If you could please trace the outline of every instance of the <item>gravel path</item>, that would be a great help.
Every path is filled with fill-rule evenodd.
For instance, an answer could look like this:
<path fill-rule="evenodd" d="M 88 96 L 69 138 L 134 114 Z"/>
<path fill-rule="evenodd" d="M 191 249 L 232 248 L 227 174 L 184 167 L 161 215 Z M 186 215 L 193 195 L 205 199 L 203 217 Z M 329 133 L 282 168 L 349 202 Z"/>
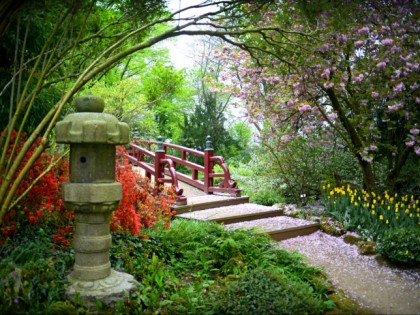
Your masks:
<path fill-rule="evenodd" d="M 262 227 L 266 231 L 271 231 L 290 228 L 295 227 L 304 226 L 309 224 L 313 224 L 314 222 L 303 220 L 296 218 L 292 218 L 285 216 L 279 216 L 275 217 L 254 220 L 241 222 L 227 225 L 228 227 L 237 228 L 248 228 L 256 226 Z"/>
<path fill-rule="evenodd" d="M 357 246 L 345 243 L 342 237 L 334 237 L 319 231 L 308 236 L 297 237 L 279 242 L 281 247 L 298 251 L 309 259 L 309 263 L 323 268 L 334 285 L 345 292 L 348 296 L 365 308 L 371 310 L 376 314 L 420 314 L 420 269 L 406 270 L 388 266 L 380 262 L 373 256 L 358 255 Z"/>

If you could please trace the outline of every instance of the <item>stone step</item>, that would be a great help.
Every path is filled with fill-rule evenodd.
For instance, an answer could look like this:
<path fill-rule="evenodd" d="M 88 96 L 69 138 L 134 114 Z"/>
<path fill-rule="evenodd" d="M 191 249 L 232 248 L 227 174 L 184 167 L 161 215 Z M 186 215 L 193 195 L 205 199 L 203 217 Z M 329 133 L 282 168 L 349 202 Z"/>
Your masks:
<path fill-rule="evenodd" d="M 260 205 L 245 203 L 241 204 L 229 206 L 225 206 L 209 209 L 198 211 L 188 212 L 176 215 L 175 217 L 178 217 L 192 219 L 213 221 L 218 223 L 229 224 L 272 217 L 278 216 L 283 214 L 283 210 L 276 207 L 269 207 Z"/>
<path fill-rule="evenodd" d="M 205 209 L 200 209 L 200 211 L 192 211 L 175 214 L 175 218 L 183 218 L 208 221 L 212 221 L 225 224 L 226 228 L 257 228 L 263 233 L 268 233 L 272 239 L 278 241 L 299 236 L 309 235 L 319 229 L 319 224 L 313 222 L 295 218 L 283 216 L 283 210 L 276 207 L 271 207 L 247 203 L 228 206 L 223 206 L 215 208 Z"/>
<path fill-rule="evenodd" d="M 173 205 L 171 208 L 176 211 L 177 215 L 195 211 L 201 211 L 207 209 L 211 209 L 241 204 L 245 204 L 249 202 L 249 197 L 247 196 L 239 197 L 235 197 L 227 195 L 217 194 L 209 195 L 191 197 L 187 197 L 187 205 Z"/>
<path fill-rule="evenodd" d="M 260 219 L 246 222 L 242 222 L 226 225 L 227 228 L 254 228 L 261 229 L 261 234 L 265 233 L 269 234 L 272 239 L 278 241 L 287 239 L 299 236 L 302 236 L 311 234 L 319 229 L 319 223 L 304 220 L 285 216 L 276 216 L 278 217 Z"/>

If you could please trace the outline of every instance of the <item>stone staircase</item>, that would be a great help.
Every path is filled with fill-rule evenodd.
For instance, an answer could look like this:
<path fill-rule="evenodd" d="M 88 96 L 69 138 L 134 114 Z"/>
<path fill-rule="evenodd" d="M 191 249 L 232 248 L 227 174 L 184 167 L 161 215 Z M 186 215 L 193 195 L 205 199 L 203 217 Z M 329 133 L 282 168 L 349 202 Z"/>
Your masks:
<path fill-rule="evenodd" d="M 222 224 L 230 228 L 256 228 L 262 232 L 258 233 L 268 233 L 272 239 L 278 241 L 298 236 L 311 234 L 319 229 L 319 224 L 312 222 L 295 218 L 288 217 L 283 215 L 283 210 L 274 206 L 270 207 L 249 203 L 249 197 L 235 197 L 213 194 L 215 195 L 205 195 L 192 197 L 188 198 L 188 205 L 178 206 L 172 206 L 176 213 L 175 218 L 181 218 L 197 220 L 212 221 Z"/>

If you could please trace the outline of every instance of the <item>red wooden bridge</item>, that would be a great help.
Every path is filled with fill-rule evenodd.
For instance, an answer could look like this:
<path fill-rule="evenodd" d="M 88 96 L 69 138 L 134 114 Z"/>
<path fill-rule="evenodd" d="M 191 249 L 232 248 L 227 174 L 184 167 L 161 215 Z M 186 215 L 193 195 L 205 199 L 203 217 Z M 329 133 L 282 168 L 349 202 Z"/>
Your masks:
<path fill-rule="evenodd" d="M 275 206 L 271 207 L 253 204 L 249 204 L 249 198 L 241 195 L 241 190 L 237 188 L 237 184 L 232 179 L 227 165 L 223 157 L 214 155 L 210 137 L 206 138 L 206 147 L 204 152 L 189 148 L 164 142 L 160 136 L 157 141 L 149 141 L 134 139 L 130 146 L 127 157 L 133 165 L 138 166 L 144 170 L 147 177 L 152 180 L 153 175 L 155 184 L 171 184 L 176 194 L 176 203 L 173 207 L 176 211 L 176 218 L 213 221 L 235 227 L 242 227 L 245 221 L 248 227 L 255 226 L 263 228 L 264 233 L 268 233 L 274 240 L 280 240 L 301 235 L 306 235 L 312 233 L 318 229 L 319 224 L 302 220 L 283 216 L 283 210 Z M 179 185 L 178 180 L 188 184 L 202 191 L 203 195 L 189 197 L 188 202 L 183 190 Z M 203 162 L 198 165 L 197 161 Z M 189 186 L 183 184 L 184 188 Z"/>
<path fill-rule="evenodd" d="M 150 141 L 134 139 L 130 146 L 127 157 L 133 165 L 138 166 L 144 170 L 146 175 L 150 180 L 153 175 L 156 183 L 170 183 L 174 188 L 176 195 L 176 205 L 182 205 L 187 203 L 187 196 L 183 196 L 183 190 L 179 186 L 178 179 L 205 192 L 207 194 L 222 193 L 237 197 L 241 197 L 241 191 L 236 187 L 237 183 L 232 180 L 227 164 L 222 156 L 215 156 L 210 137 L 208 136 L 206 140 L 206 148 L 204 152 L 189 148 L 169 143 L 163 142 L 161 137 L 158 137 L 158 141 Z M 190 160 L 194 156 L 203 161 L 203 166 Z M 215 173 L 215 165 L 220 165 L 221 172 Z M 184 172 L 181 172 L 176 169 L 182 164 Z M 152 152 L 152 146 L 155 146 L 156 150 Z M 218 183 L 216 187 L 215 182 Z"/>

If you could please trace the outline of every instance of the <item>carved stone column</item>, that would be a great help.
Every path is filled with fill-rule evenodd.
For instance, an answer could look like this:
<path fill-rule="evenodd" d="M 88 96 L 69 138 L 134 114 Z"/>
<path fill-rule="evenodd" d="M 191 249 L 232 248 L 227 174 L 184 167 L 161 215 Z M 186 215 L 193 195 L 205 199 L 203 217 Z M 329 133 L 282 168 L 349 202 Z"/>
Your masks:
<path fill-rule="evenodd" d="M 126 293 L 136 288 L 134 279 L 131 275 L 111 270 L 109 255 L 112 241 L 109 228 L 111 213 L 117 208 L 122 196 L 122 185 L 115 181 L 115 169 L 116 145 L 129 143 L 129 129 L 127 124 L 119 122 L 115 116 L 101 112 L 104 108 L 104 100 L 91 95 L 76 98 L 75 104 L 77 112 L 67 116 L 56 125 L 56 134 L 57 142 L 70 144 L 70 183 L 63 183 L 63 198 L 67 209 L 74 211 L 75 223 L 75 235 L 73 242 L 75 253 L 75 263 L 73 271 L 69 276 L 70 285 L 66 293 L 71 297 L 77 294 L 86 301 L 94 303 L 98 299 L 108 304 L 122 299 Z"/>

